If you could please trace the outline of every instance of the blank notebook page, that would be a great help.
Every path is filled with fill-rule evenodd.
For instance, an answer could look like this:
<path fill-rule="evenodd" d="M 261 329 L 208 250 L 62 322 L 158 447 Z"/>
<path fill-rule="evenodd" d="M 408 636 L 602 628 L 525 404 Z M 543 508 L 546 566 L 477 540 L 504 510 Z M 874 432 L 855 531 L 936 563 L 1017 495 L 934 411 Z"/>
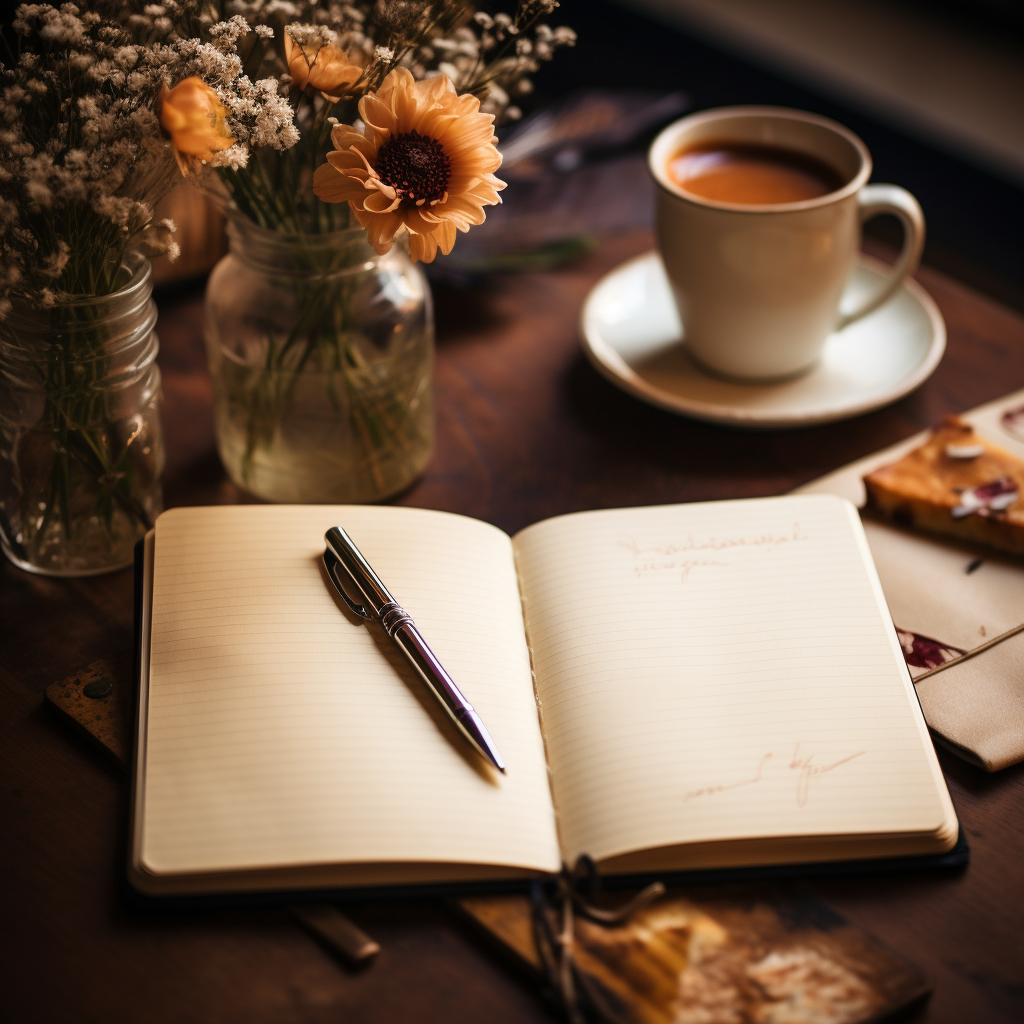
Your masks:
<path fill-rule="evenodd" d="M 583 513 L 536 524 L 514 538 L 564 854 L 570 864 L 584 851 L 597 859 L 673 844 L 756 837 L 930 831 L 952 820 L 952 811 L 874 574 L 865 561 L 866 546 L 853 506 L 836 498 L 814 496 Z"/>
<path fill-rule="evenodd" d="M 150 873 L 177 873 L 352 862 L 445 862 L 505 865 L 553 871 L 560 861 L 510 540 L 496 528 L 446 513 L 398 508 L 250 506 L 169 511 L 157 520 L 141 862 Z M 413 616 L 437 655 L 481 715 L 508 765 L 508 775 L 491 782 L 469 764 L 461 743 L 452 743 L 434 721 L 431 699 L 378 627 L 373 630 L 340 610 L 319 567 L 327 527 L 343 525 L 396 598 Z"/>

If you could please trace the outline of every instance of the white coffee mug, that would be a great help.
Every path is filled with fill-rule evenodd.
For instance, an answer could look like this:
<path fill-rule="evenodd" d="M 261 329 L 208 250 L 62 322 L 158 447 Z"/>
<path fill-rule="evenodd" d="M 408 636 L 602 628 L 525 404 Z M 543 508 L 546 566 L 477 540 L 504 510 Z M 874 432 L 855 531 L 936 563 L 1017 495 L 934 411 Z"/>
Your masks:
<path fill-rule="evenodd" d="M 890 298 L 918 265 L 924 241 L 924 218 L 917 200 L 905 189 L 889 184 L 866 184 L 872 169 L 870 154 L 857 136 L 834 121 L 792 109 L 749 106 L 716 109 L 692 115 L 670 125 L 657 136 L 649 151 L 649 169 L 658 187 L 656 219 L 658 244 L 680 313 L 688 352 L 705 368 L 733 378 L 761 381 L 797 375 L 816 364 L 828 335 L 867 315 Z M 751 205 L 710 200 L 685 191 L 669 176 L 669 163 L 682 149 L 712 143 L 766 146 L 809 156 L 835 169 L 845 184 L 835 191 L 813 199 L 768 205 Z M 851 309 L 839 306 L 859 253 L 862 221 L 885 212 L 897 215 L 904 227 L 903 249 L 882 286 Z"/>

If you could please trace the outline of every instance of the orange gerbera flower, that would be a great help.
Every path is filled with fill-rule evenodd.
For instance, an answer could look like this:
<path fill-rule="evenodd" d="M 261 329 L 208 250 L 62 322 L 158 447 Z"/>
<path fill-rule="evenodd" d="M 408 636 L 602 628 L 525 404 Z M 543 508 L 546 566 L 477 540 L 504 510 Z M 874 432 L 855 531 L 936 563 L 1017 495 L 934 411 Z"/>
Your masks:
<path fill-rule="evenodd" d="M 457 229 L 464 231 L 485 220 L 484 207 L 500 202 L 497 192 L 506 185 L 493 174 L 502 163 L 493 132 L 493 115 L 481 113 L 478 99 L 470 95 L 458 95 L 451 81 L 444 75 L 417 82 L 406 68 L 391 71 L 378 91 L 362 98 L 358 109 L 364 125 L 362 133 L 347 125 L 337 125 L 331 134 L 335 150 L 327 154 L 328 162 L 315 170 L 314 193 L 325 202 L 348 202 L 357 220 L 366 229 L 369 242 L 378 253 L 386 253 L 404 228 L 408 233 L 412 259 L 431 263 L 439 247 L 445 255 L 453 249 Z"/>
<path fill-rule="evenodd" d="M 363 74 L 363 69 L 355 63 L 340 49 L 332 45 L 319 43 L 308 45 L 297 44 L 286 29 L 284 36 L 284 51 L 290 74 L 297 88 L 304 89 L 307 85 L 328 95 L 336 101 L 341 95 L 352 90 Z"/>
<path fill-rule="evenodd" d="M 189 157 L 210 161 L 214 152 L 228 149 L 236 140 L 229 134 L 226 122 L 227 111 L 214 90 L 198 77 L 188 77 L 169 90 L 164 83 L 160 95 L 160 122 L 170 136 L 179 163 L 184 173 Z"/>

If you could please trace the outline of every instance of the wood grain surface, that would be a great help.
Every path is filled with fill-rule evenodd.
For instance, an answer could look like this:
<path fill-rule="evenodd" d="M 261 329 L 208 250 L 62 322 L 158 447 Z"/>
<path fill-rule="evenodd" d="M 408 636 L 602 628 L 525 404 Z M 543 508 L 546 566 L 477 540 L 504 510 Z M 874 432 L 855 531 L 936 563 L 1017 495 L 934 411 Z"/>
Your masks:
<path fill-rule="evenodd" d="M 706 1024 L 711 1012 L 734 1024 L 807 1024 L 808 1015 L 821 1024 L 870 1024 L 925 999 L 931 990 L 927 979 L 914 965 L 867 933 L 851 925 L 819 899 L 789 885 L 749 882 L 671 890 L 621 923 L 594 922 L 583 913 L 574 914 L 573 953 L 575 966 L 623 1024 Z M 89 737 L 123 769 L 131 758 L 131 658 L 99 660 L 46 688 L 46 700 L 71 727 Z M 449 904 L 480 929 L 483 937 L 535 973 L 534 984 L 546 981 L 542 953 L 536 941 L 534 909 L 529 894 L 509 894 L 454 898 Z M 358 965 L 381 952 L 378 944 L 363 932 L 333 903 L 303 903 L 289 906 L 292 918 L 347 965 Z M 553 899 L 547 911 L 552 938 L 561 927 L 560 910 Z M 610 908 L 620 907 L 629 894 L 613 893 Z M 594 906 L 608 901 L 598 892 Z"/>
<path fill-rule="evenodd" d="M 817 898 L 779 886 L 744 883 L 671 890 L 618 926 L 598 923 L 577 912 L 573 919 L 573 958 L 577 971 L 623 1024 L 865 1024 L 874 1024 L 922 1001 L 929 992 L 928 982 L 916 967 L 862 930 L 852 926 Z M 528 900 L 521 896 L 486 896 L 458 900 L 458 908 L 534 970 L 542 969 L 531 925 Z M 548 916 L 554 934 L 560 925 L 560 913 L 552 908 Z"/>
<path fill-rule="evenodd" d="M 4 930 L 2 1016 L 13 1021 L 150 1022 L 376 1022 L 412 1020 L 501 1024 L 558 1019 L 529 985 L 441 903 L 393 903 L 351 907 L 351 917 L 384 947 L 372 965 L 349 973 L 280 911 L 140 915 L 124 900 L 124 789 L 119 772 L 103 753 L 70 734 L 43 705 L 45 687 L 92 662 L 131 647 L 132 573 L 77 580 L 53 580 L 25 574 L 5 563 L 0 568 L 0 748 L 4 836 L 2 844 Z M 398 501 L 479 516 L 511 532 L 549 515 L 586 508 L 777 494 L 958 412 L 1024 385 L 1024 319 L 926 267 L 917 275 L 946 316 L 950 348 L 932 380 L 896 405 L 852 421 L 809 430 L 753 435 L 685 420 L 639 404 L 596 375 L 580 355 L 575 326 L 582 298 L 602 273 L 652 245 L 646 233 L 611 238 L 579 264 L 552 272 L 500 278 L 483 289 L 438 293 L 437 449 L 426 475 Z M 972 864 L 963 876 L 815 881 L 805 887 L 923 967 L 936 993 L 914 1019 L 935 1022 L 1012 1022 L 1024 1016 L 1024 765 L 990 775 L 940 751 L 940 760 L 972 848 Z M 165 491 L 168 506 L 246 500 L 227 480 L 214 453 L 210 382 L 205 371 L 200 294 L 159 296 L 168 460 Z"/>

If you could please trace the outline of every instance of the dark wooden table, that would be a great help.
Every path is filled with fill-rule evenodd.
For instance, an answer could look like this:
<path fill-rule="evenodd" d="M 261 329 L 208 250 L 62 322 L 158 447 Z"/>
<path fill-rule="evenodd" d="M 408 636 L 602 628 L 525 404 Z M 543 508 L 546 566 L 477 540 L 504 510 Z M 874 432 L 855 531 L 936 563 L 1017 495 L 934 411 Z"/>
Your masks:
<path fill-rule="evenodd" d="M 3 809 L 3 954 L 0 958 L 0 1018 L 20 1022 L 268 1022 L 486 1021 L 497 1024 L 558 1019 L 530 986 L 440 904 L 404 902 L 353 907 L 351 916 L 384 945 L 375 963 L 356 973 L 340 966 L 277 910 L 196 913 L 171 917 L 139 916 L 121 900 L 124 780 L 112 764 L 48 713 L 42 700 L 46 686 L 91 662 L 131 646 L 131 572 L 84 580 L 53 580 L 24 574 L 5 563 L 0 570 L 0 711 Z M 437 450 L 425 477 L 398 500 L 480 517 L 511 532 L 549 515 L 588 508 L 762 495 L 782 492 L 923 428 L 949 412 L 963 410 L 1024 385 L 1024 318 L 925 268 L 918 275 L 947 318 L 950 348 L 932 380 L 897 405 L 858 419 L 805 431 L 751 435 L 689 421 L 644 406 L 607 384 L 582 359 L 575 335 L 582 296 L 601 274 L 652 244 L 640 233 L 607 241 L 587 260 L 559 271 L 498 279 L 485 289 L 438 293 Z M 916 1019 L 934 1022 L 1007 1022 L 1024 1020 L 1024 764 L 991 776 L 940 750 L 940 760 L 973 852 L 971 866 L 956 877 L 899 877 L 813 882 L 809 888 L 916 961 L 935 983 L 935 996 Z M 214 451 L 211 391 L 203 354 L 201 296 L 196 292 L 162 297 L 160 325 L 167 442 L 166 504 L 233 502 L 243 497 L 226 479 Z"/>

